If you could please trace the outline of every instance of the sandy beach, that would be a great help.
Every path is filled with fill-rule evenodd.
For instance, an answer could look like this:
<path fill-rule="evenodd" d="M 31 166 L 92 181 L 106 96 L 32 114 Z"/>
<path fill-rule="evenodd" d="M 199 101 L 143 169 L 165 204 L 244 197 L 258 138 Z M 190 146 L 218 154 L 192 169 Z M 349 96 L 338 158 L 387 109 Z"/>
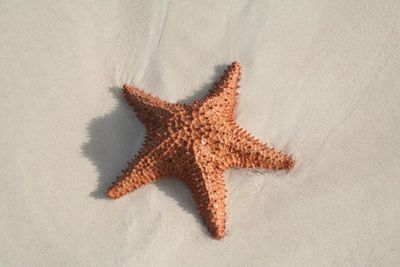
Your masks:
<path fill-rule="evenodd" d="M 371 1 L 115 1 L 2 1 L 0 5 L 0 125 L 0 242 L 0 266 L 400 266 L 400 2 L 395 0 Z M 294 156 L 296 167 L 289 172 L 229 170 L 224 175 L 228 191 L 227 208 L 227 235 L 221 240 L 212 239 L 197 212 L 190 191 L 179 181 L 171 177 L 146 186 L 117 200 L 106 199 L 105 191 L 140 149 L 146 130 L 121 95 L 121 85 L 129 83 L 170 102 L 189 103 L 204 96 L 229 64 L 237 59 L 243 66 L 235 120 L 260 140 Z"/>

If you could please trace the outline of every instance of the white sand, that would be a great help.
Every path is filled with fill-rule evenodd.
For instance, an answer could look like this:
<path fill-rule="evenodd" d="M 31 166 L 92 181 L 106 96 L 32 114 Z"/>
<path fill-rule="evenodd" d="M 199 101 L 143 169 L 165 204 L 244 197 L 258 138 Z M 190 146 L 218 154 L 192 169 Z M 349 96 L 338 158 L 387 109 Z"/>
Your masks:
<path fill-rule="evenodd" d="M 2 0 L 0 4 L 0 73 L 1 77 L 0 186 L 0 265 L 7 266 L 359 266 L 400 266 L 400 1 L 229 1 L 123 1 L 26 1 Z M 104 199 L 104 190 L 137 151 L 144 136 L 144 128 L 120 96 L 117 86 L 130 82 L 169 101 L 189 101 L 204 95 L 226 65 L 238 59 L 243 68 L 237 120 L 242 126 L 264 141 L 295 156 L 299 164 L 292 173 L 229 171 L 225 173 L 228 189 L 228 234 L 221 242 L 212 239 L 197 215 L 188 189 L 175 179 L 165 180 L 145 187 L 117 201 Z"/>

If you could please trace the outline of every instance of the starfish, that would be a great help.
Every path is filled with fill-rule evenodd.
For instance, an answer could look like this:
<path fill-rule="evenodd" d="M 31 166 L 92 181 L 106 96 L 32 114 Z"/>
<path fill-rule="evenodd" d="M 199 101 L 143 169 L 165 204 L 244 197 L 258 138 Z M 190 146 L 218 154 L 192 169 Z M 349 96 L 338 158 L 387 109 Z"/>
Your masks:
<path fill-rule="evenodd" d="M 294 165 L 294 160 L 289 156 L 261 142 L 239 126 L 234 120 L 234 112 L 237 105 L 237 90 L 240 77 L 240 66 L 239 62 L 234 62 L 226 69 L 224 74 L 211 90 L 207 96 L 190 104 L 179 104 L 169 103 L 128 84 L 123 85 L 122 94 L 134 109 L 138 118 L 145 126 L 147 131 L 143 147 L 118 178 L 107 191 L 107 196 L 112 199 L 118 198 L 147 184 L 163 177 L 176 177 L 184 182 L 191 191 L 198 210 L 210 233 L 217 239 L 224 237 L 226 230 L 226 189 L 224 181 L 224 171 L 229 168 L 260 168 L 277 170 L 284 169 L 291 169 Z"/>

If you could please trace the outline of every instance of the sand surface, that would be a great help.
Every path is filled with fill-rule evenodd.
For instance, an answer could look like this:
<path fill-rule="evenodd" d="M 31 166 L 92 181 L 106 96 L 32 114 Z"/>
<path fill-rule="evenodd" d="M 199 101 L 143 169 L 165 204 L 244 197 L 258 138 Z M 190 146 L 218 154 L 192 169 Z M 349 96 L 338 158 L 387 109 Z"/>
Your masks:
<path fill-rule="evenodd" d="M 400 266 L 400 1 L 386 1 L 139 1 L 26 1 L 2 0 L 0 4 L 0 217 L 0 266 L 361 266 Z M 138 150 L 143 140 L 145 129 L 120 95 L 120 86 L 127 81 L 169 101 L 187 103 L 204 95 L 226 66 L 234 60 L 241 61 L 243 74 L 236 117 L 239 124 L 265 142 L 295 156 L 298 163 L 292 172 L 254 172 L 243 170 L 229 170 L 225 174 L 228 191 L 228 234 L 222 241 L 212 240 L 197 214 L 189 191 L 176 179 L 166 179 L 138 190 L 117 201 L 105 200 L 104 191 Z"/>

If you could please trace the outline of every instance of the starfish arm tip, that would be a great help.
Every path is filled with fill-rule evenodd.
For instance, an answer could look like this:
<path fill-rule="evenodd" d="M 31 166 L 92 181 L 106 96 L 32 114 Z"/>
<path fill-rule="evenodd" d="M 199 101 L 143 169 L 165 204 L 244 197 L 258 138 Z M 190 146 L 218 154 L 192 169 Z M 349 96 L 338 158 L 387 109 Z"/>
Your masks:
<path fill-rule="evenodd" d="M 122 85 L 122 95 L 126 97 L 128 97 L 130 93 L 130 91 L 132 88 L 132 86 L 127 83 L 126 83 Z"/>
<path fill-rule="evenodd" d="M 122 86 L 122 90 L 125 91 L 129 91 L 129 88 L 130 90 L 133 86 L 128 83 L 124 83 Z"/>
<path fill-rule="evenodd" d="M 292 156 L 291 155 L 287 157 L 286 164 L 286 169 L 289 170 L 293 169 L 294 168 L 296 164 L 296 160 L 292 157 L 294 156 Z"/>
<path fill-rule="evenodd" d="M 285 170 L 289 171 L 293 169 L 296 163 L 295 159 L 290 155 L 286 155 L 280 152 L 277 152 L 278 157 L 276 158 L 272 158 L 272 161 L 268 156 L 268 160 L 266 160 L 267 163 L 272 169 Z"/>
<path fill-rule="evenodd" d="M 114 187 L 110 187 L 109 189 L 108 187 L 106 194 L 107 198 L 112 199 L 116 199 L 122 196 L 121 194 L 118 194 L 118 192 Z"/>
<path fill-rule="evenodd" d="M 223 229 L 219 229 L 221 230 L 216 231 L 213 233 L 213 237 L 218 240 L 220 240 L 224 238 L 225 236 L 225 230 Z"/>

